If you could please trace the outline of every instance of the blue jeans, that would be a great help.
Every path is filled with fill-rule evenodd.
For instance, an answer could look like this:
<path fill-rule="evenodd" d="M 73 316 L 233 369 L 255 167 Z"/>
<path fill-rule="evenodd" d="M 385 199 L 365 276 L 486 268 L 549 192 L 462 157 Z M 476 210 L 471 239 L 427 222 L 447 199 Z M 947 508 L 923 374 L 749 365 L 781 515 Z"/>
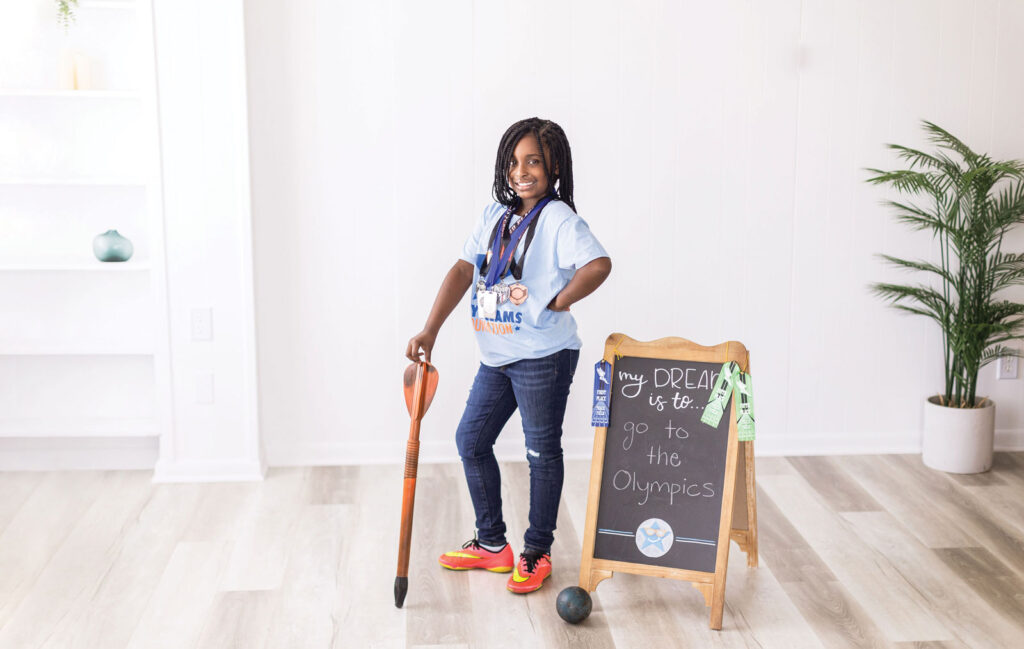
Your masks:
<path fill-rule="evenodd" d="M 562 424 L 569 390 L 579 357 L 579 350 L 565 349 L 542 358 L 521 360 L 501 367 L 491 367 L 481 364 L 470 392 L 466 407 L 456 433 L 456 439 L 476 516 L 477 538 L 486 545 L 501 545 L 505 543 L 506 526 L 502 514 L 500 470 L 493 452 L 494 443 L 505 424 L 516 409 L 520 410 L 526 442 L 526 454 L 530 469 L 530 491 L 529 526 L 524 539 L 525 548 L 550 553 L 564 477 L 563 455 L 561 446 Z"/>

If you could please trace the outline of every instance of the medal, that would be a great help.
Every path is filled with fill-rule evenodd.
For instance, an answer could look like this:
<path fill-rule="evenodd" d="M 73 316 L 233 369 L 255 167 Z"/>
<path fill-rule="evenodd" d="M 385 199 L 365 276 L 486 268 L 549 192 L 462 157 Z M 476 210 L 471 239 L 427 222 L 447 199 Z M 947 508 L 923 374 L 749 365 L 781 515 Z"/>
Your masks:
<path fill-rule="evenodd" d="M 476 286 L 476 290 L 478 294 L 479 293 L 486 290 L 486 284 L 485 280 L 481 277 L 478 281 Z"/>
<path fill-rule="evenodd" d="M 514 305 L 518 306 L 525 302 L 528 296 L 528 290 L 526 286 L 520 283 L 517 283 L 510 286 L 508 300 Z"/>
<path fill-rule="evenodd" d="M 482 318 L 489 319 L 493 319 L 497 311 L 497 295 L 495 291 L 489 290 L 484 290 L 477 293 L 478 309 Z"/>
<path fill-rule="evenodd" d="M 498 304 L 503 304 L 509 300 L 510 292 L 510 288 L 507 284 L 499 283 L 494 286 L 493 289 L 496 295 Z"/>

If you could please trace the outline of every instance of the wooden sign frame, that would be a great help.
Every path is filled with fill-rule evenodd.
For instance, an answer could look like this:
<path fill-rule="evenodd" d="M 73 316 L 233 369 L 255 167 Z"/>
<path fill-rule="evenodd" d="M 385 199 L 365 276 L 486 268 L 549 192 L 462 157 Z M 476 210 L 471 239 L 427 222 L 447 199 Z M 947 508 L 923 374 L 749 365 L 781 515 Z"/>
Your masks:
<path fill-rule="evenodd" d="M 753 442 L 738 442 L 735 399 L 732 398 L 715 572 L 703 572 L 602 559 L 594 557 L 598 513 L 608 427 L 595 428 L 595 433 L 579 583 L 580 587 L 590 592 L 594 591 L 600 582 L 618 572 L 675 579 L 689 582 L 703 594 L 706 606 L 711 608 L 709 628 L 721 630 L 730 540 L 736 541 L 742 551 L 746 553 L 748 568 L 758 565 L 756 501 Z M 705 347 L 683 338 L 669 337 L 647 342 L 638 341 L 616 332 L 606 339 L 604 360 L 612 365 L 612 377 L 617 356 L 623 356 L 723 364 L 728 361 L 735 361 L 749 373 L 749 352 L 742 343 L 731 341 L 711 347 Z"/>

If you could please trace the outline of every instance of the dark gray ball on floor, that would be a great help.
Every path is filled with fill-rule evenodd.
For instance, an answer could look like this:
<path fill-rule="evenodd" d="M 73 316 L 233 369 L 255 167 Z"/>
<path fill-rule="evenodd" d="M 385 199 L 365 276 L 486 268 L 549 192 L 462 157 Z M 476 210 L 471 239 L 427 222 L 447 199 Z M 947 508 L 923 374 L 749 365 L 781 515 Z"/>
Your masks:
<path fill-rule="evenodd" d="M 563 589 L 556 598 L 556 609 L 560 617 L 568 623 L 576 624 L 587 618 L 592 610 L 592 599 L 587 591 L 577 586 L 573 586 Z"/>

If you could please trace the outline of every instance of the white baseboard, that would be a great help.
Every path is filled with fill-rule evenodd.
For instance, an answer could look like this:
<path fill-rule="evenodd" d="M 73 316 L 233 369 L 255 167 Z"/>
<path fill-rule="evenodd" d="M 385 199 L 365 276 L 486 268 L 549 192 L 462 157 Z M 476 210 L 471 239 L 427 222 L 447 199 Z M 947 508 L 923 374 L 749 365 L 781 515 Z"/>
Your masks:
<path fill-rule="evenodd" d="M 919 453 L 921 449 L 920 434 L 861 433 L 854 435 L 804 435 L 796 434 L 760 435 L 755 442 L 755 454 L 761 456 L 801 456 L 826 455 L 898 454 Z"/>
<path fill-rule="evenodd" d="M 268 464 L 272 466 L 325 466 L 405 463 L 406 439 L 381 442 L 324 444 L 313 447 L 267 449 Z M 420 463 L 458 462 L 459 458 L 454 438 L 443 440 L 421 440 L 419 458 Z M 523 438 L 509 434 L 498 440 L 495 446 L 495 455 L 501 461 L 526 461 L 526 452 Z M 562 439 L 563 453 L 567 459 L 591 459 L 594 439 Z"/>
<path fill-rule="evenodd" d="M 266 470 L 259 462 L 247 460 L 213 461 L 158 462 L 158 437 L 58 437 L 30 438 L 2 437 L 0 441 L 0 471 L 121 470 L 154 470 L 153 482 L 260 481 Z M 797 435 L 762 435 L 754 445 L 758 456 L 776 456 L 920 453 L 920 441 L 918 435 L 863 434 L 854 439 L 848 437 Z M 386 442 L 346 443 L 280 449 L 268 454 L 272 466 L 326 466 L 368 464 L 400 464 L 404 462 L 405 440 L 390 440 Z M 432 440 L 421 441 L 420 463 L 455 462 L 459 461 L 454 439 Z M 525 461 L 525 448 L 521 436 L 507 435 L 496 444 L 496 456 L 503 461 Z M 1024 451 L 1024 429 L 996 430 L 996 451 Z M 563 438 L 563 449 L 567 459 L 591 459 L 593 438 Z"/>
<path fill-rule="evenodd" d="M 159 447 L 158 437 L 0 437 L 0 471 L 52 471 L 75 470 L 152 470 L 157 462 Z"/>
<path fill-rule="evenodd" d="M 188 460 L 173 462 L 162 460 L 158 461 L 154 469 L 153 483 L 208 482 L 224 482 L 263 481 L 265 474 L 265 468 L 259 461 L 240 459 L 238 460 Z"/>
<path fill-rule="evenodd" d="M 995 435 L 995 449 L 998 451 L 1020 451 L 1024 450 L 1024 429 L 1006 429 L 1002 430 L 996 430 Z"/>
<path fill-rule="evenodd" d="M 917 454 L 921 452 L 921 439 L 919 433 L 898 435 L 887 433 L 862 433 L 853 437 L 829 435 L 766 435 L 758 438 L 755 444 L 756 454 L 762 456 L 852 455 L 879 454 Z M 1024 450 L 1024 429 L 1003 429 L 995 431 L 995 451 L 1015 451 Z"/>
<path fill-rule="evenodd" d="M 916 454 L 921 452 L 920 434 L 865 433 L 854 436 L 818 435 L 763 435 L 755 442 L 755 453 L 760 456 L 854 455 L 877 454 Z M 273 466 L 323 466 L 403 463 L 405 455 L 405 440 L 391 440 L 384 442 L 322 444 L 312 447 L 268 450 L 268 462 Z M 420 463 L 459 462 L 454 439 L 421 441 Z M 495 447 L 495 453 L 500 461 L 525 461 L 525 450 L 521 436 L 507 435 L 507 439 L 500 439 Z M 593 438 L 564 438 L 563 448 L 566 459 L 592 459 Z M 996 430 L 996 451 L 1013 451 L 1024 450 L 1024 429 Z"/>

